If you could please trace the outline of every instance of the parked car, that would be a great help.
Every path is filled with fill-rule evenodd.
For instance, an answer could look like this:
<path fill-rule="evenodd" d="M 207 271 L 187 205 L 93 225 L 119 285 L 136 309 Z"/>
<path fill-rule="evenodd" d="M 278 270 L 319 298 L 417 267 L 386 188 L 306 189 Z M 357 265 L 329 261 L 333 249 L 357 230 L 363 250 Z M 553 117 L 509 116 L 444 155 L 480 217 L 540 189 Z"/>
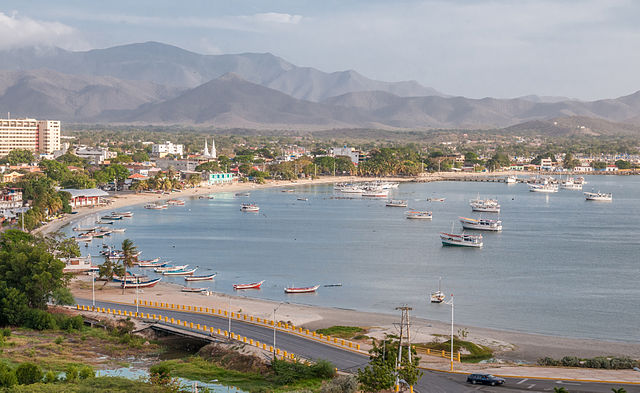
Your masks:
<path fill-rule="evenodd" d="M 467 379 L 467 383 L 478 384 L 482 384 L 495 386 L 496 385 L 501 385 L 505 383 L 505 379 L 488 374 L 470 374 Z"/>

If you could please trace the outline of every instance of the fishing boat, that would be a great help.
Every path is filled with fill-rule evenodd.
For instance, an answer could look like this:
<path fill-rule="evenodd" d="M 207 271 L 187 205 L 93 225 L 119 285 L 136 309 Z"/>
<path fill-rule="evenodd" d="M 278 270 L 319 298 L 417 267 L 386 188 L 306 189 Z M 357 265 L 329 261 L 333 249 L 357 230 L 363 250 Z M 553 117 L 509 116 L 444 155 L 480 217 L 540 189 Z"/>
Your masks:
<path fill-rule="evenodd" d="M 342 193 L 359 194 L 364 193 L 364 189 L 362 187 L 355 185 L 348 185 L 342 187 L 338 189 L 336 189 Z"/>
<path fill-rule="evenodd" d="M 509 184 L 513 184 L 517 183 L 517 177 L 512 175 L 509 176 L 505 178 L 505 183 Z"/>
<path fill-rule="evenodd" d="M 441 290 L 441 278 L 439 278 L 439 281 L 438 290 L 430 294 L 430 302 L 433 303 L 441 303 L 444 301 L 445 297 L 444 293 Z"/>
<path fill-rule="evenodd" d="M 155 286 L 162 278 L 155 278 L 157 279 L 147 280 L 149 281 L 131 283 L 127 282 L 126 285 L 123 282 L 121 285 L 122 287 L 131 288 L 146 288 Z"/>
<path fill-rule="evenodd" d="M 92 236 L 86 235 L 83 235 L 75 237 L 75 240 L 78 242 L 90 242 L 93 238 Z"/>
<path fill-rule="evenodd" d="M 454 246 L 471 247 L 478 248 L 483 246 L 482 237 L 481 235 L 457 234 L 444 233 L 440 233 L 440 236 L 443 246 Z"/>
<path fill-rule="evenodd" d="M 181 290 L 183 292 L 195 293 L 204 292 L 208 290 L 207 288 L 196 288 L 186 287 L 182 287 Z"/>
<path fill-rule="evenodd" d="M 428 211 L 409 211 L 405 213 L 407 219 L 432 219 L 432 212 Z"/>
<path fill-rule="evenodd" d="M 559 186 L 561 189 L 574 190 L 582 190 L 583 184 L 581 183 L 576 183 L 574 179 L 570 177 L 570 178 L 567 179 L 561 182 Z"/>
<path fill-rule="evenodd" d="M 117 215 L 121 216 L 125 218 L 129 218 L 133 217 L 134 213 L 130 211 L 127 211 L 123 212 L 112 212 L 112 215 Z"/>
<path fill-rule="evenodd" d="M 114 228 L 110 230 L 110 232 L 117 233 L 124 233 L 126 230 L 126 228 Z"/>
<path fill-rule="evenodd" d="M 161 273 L 164 275 L 168 275 L 166 276 L 173 275 L 178 275 L 182 276 L 193 275 L 197 269 L 198 268 L 194 268 L 189 270 L 185 270 L 165 271 Z"/>
<path fill-rule="evenodd" d="M 590 192 L 584 192 L 585 198 L 588 201 L 612 201 L 612 193 L 606 193 L 596 192 L 598 193 Z"/>
<path fill-rule="evenodd" d="M 477 198 L 469 201 L 472 211 L 481 212 L 500 213 L 501 206 L 496 199 L 483 199 Z"/>
<path fill-rule="evenodd" d="M 167 204 L 155 203 L 149 203 L 145 205 L 144 206 L 145 209 L 158 210 L 167 209 L 168 207 L 168 205 Z"/>
<path fill-rule="evenodd" d="M 244 212 L 259 212 L 260 207 L 255 204 L 251 203 L 243 203 L 241 206 L 240 210 Z"/>
<path fill-rule="evenodd" d="M 129 272 L 127 272 L 126 279 L 127 286 L 129 284 L 135 283 L 148 278 L 146 275 L 141 275 L 133 274 Z M 117 282 L 121 283 L 125 282 L 125 278 L 121 276 L 119 276 L 113 275 L 112 278 L 113 282 Z"/>
<path fill-rule="evenodd" d="M 234 290 L 254 289 L 260 289 L 260 287 L 264 282 L 266 280 L 261 280 L 263 281 L 247 284 L 234 284 L 233 286 Z"/>
<path fill-rule="evenodd" d="M 408 205 L 408 201 L 406 200 L 390 200 L 386 202 L 386 207 L 407 207 Z"/>
<path fill-rule="evenodd" d="M 529 191 L 531 192 L 546 193 L 557 193 L 558 191 L 558 185 L 556 184 L 549 183 L 547 184 L 530 184 L 529 187 Z"/>
<path fill-rule="evenodd" d="M 185 205 L 185 201 L 180 199 L 171 199 L 167 201 L 167 203 L 168 205 L 181 206 Z"/>
<path fill-rule="evenodd" d="M 79 227 L 79 226 L 73 228 L 73 231 L 80 232 L 89 232 L 94 231 L 98 229 L 98 227 Z"/>
<path fill-rule="evenodd" d="M 154 271 L 156 273 L 160 273 L 176 271 L 180 271 L 185 269 L 189 266 L 187 265 L 181 265 L 177 266 L 167 266 L 155 268 Z"/>
<path fill-rule="evenodd" d="M 187 281 L 201 281 L 212 280 L 216 277 L 217 273 L 213 273 L 208 275 L 194 276 L 188 276 L 184 278 L 186 282 Z"/>
<path fill-rule="evenodd" d="M 362 196 L 364 197 L 381 198 L 388 197 L 389 191 L 388 189 L 375 189 L 373 190 L 366 190 L 362 192 Z"/>
<path fill-rule="evenodd" d="M 122 220 L 124 216 L 116 215 L 111 214 L 111 215 L 102 216 L 101 219 L 102 220 L 114 221 L 115 220 Z"/>
<path fill-rule="evenodd" d="M 282 190 L 281 191 L 281 192 L 290 193 L 296 192 L 295 191 L 295 189 L 284 189 Z"/>
<path fill-rule="evenodd" d="M 248 192 L 239 192 L 234 194 L 236 195 L 234 196 L 239 197 L 249 197 L 250 195 L 250 193 Z"/>
<path fill-rule="evenodd" d="M 106 258 L 112 260 L 121 260 L 125 258 L 124 254 L 122 252 L 114 251 L 110 251 L 112 252 L 107 252 L 105 255 Z M 137 259 L 141 252 L 139 251 L 131 255 L 133 259 Z"/>
<path fill-rule="evenodd" d="M 476 219 L 463 217 L 458 217 L 464 229 L 469 229 L 491 231 L 502 231 L 502 224 L 501 220 L 480 219 Z"/>
<path fill-rule="evenodd" d="M 308 201 L 308 198 L 304 197 L 298 197 L 297 200 L 300 201 Z"/>
<path fill-rule="evenodd" d="M 310 293 L 317 292 L 315 291 L 319 288 L 319 284 L 311 287 L 288 287 L 284 288 L 284 292 L 287 293 Z"/>
<path fill-rule="evenodd" d="M 446 198 L 438 198 L 430 197 L 432 198 L 427 198 L 427 201 L 432 202 L 444 202 Z"/>

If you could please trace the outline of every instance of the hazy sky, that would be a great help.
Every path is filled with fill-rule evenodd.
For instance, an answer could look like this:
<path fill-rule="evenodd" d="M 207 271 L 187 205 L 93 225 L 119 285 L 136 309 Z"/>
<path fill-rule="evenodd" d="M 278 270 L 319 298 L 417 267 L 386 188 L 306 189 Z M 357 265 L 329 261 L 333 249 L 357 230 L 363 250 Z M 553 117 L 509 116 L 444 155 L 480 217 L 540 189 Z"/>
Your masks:
<path fill-rule="evenodd" d="M 314 67 L 326 71 L 353 69 L 371 78 L 392 81 L 413 79 L 446 93 L 471 97 L 512 97 L 529 94 L 566 96 L 584 99 L 613 98 L 640 90 L 640 1 L 628 0 L 404 0 L 317 1 L 294 0 L 230 0 L 224 1 L 202 0 L 165 1 L 161 0 L 113 0 L 102 2 L 79 0 L 3 0 L 0 6 L 0 49 L 37 44 L 50 44 L 73 50 L 100 48 L 132 42 L 159 41 L 206 54 L 253 52 L 271 52 L 297 65 Z"/>

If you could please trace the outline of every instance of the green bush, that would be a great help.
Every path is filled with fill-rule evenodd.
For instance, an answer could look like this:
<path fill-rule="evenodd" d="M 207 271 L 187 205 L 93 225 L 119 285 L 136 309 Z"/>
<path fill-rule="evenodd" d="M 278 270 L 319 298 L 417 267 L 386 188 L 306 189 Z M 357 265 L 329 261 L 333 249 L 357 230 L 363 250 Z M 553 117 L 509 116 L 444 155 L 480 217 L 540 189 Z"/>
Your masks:
<path fill-rule="evenodd" d="M 295 362 L 288 362 L 284 360 L 278 360 L 276 359 L 272 361 L 272 369 L 274 373 L 274 383 L 281 385 L 287 385 L 301 380 L 315 378 L 325 379 L 333 377 L 335 374 L 335 368 L 330 362 L 321 360 L 315 364 L 311 365 Z"/>
<path fill-rule="evenodd" d="M 64 341 L 62 336 L 58 336 L 55 340 L 54 342 L 59 345 L 63 343 L 63 341 Z"/>
<path fill-rule="evenodd" d="M 561 363 L 560 362 L 550 357 L 543 357 L 545 358 L 538 359 L 537 364 L 541 366 L 557 366 Z"/>
<path fill-rule="evenodd" d="M 10 328 L 3 328 L 1 329 L 0 330 L 0 336 L 6 337 L 10 337 L 12 332 Z"/>
<path fill-rule="evenodd" d="M 24 385 L 32 384 L 41 381 L 43 377 L 43 373 L 41 369 L 38 365 L 31 363 L 22 363 L 16 368 L 15 373 L 18 383 Z"/>
<path fill-rule="evenodd" d="M 165 385 L 171 382 L 171 377 L 170 373 L 171 371 L 170 367 L 164 363 L 159 363 L 151 366 L 149 371 L 150 375 L 150 382 L 154 384 Z"/>
<path fill-rule="evenodd" d="M 16 375 L 14 371 L 3 363 L 0 363 L 0 387 L 10 387 L 18 383 Z"/>
<path fill-rule="evenodd" d="M 44 377 L 44 383 L 54 383 L 58 381 L 57 373 L 54 372 L 50 370 L 50 371 L 47 372 Z"/>
<path fill-rule="evenodd" d="M 355 393 L 358 388 L 358 381 L 354 376 L 350 375 L 342 375 L 335 378 L 324 383 L 320 389 L 319 393 Z"/>
<path fill-rule="evenodd" d="M 38 309 L 30 309 L 24 314 L 23 326 L 36 330 L 42 330 L 57 329 L 57 324 L 55 319 L 52 314 L 51 314 L 46 311 Z"/>
<path fill-rule="evenodd" d="M 61 314 L 54 314 L 54 318 L 58 327 L 63 330 L 71 332 L 71 331 L 80 330 L 83 328 L 84 322 L 82 316 L 69 317 L 65 315 Z"/>
<path fill-rule="evenodd" d="M 79 378 L 82 380 L 95 377 L 95 373 L 94 369 L 91 366 L 85 365 L 79 369 Z"/>
<path fill-rule="evenodd" d="M 335 368 L 333 364 L 325 360 L 320 360 L 311 366 L 311 371 L 315 377 L 322 378 L 322 379 L 333 378 L 335 375 Z"/>
<path fill-rule="evenodd" d="M 65 381 L 69 382 L 73 382 L 77 381 L 78 377 L 78 368 L 76 365 L 70 364 L 66 366 L 65 373 Z"/>
<path fill-rule="evenodd" d="M 577 357 L 573 356 L 564 356 L 560 361 L 561 365 L 565 367 L 580 367 L 580 361 Z"/>

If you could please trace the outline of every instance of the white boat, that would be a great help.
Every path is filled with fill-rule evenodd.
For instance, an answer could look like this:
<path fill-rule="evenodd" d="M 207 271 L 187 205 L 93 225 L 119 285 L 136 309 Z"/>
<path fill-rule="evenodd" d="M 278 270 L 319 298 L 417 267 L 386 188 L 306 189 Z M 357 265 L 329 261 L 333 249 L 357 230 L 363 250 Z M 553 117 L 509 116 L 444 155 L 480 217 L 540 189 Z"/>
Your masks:
<path fill-rule="evenodd" d="M 439 278 L 439 282 L 438 291 L 433 292 L 430 296 L 430 302 L 433 303 L 441 303 L 444 301 L 445 297 L 444 293 L 441 290 L 441 278 Z"/>
<path fill-rule="evenodd" d="M 364 192 L 363 188 L 358 186 L 345 186 L 340 188 L 337 190 L 343 193 L 360 194 Z"/>
<path fill-rule="evenodd" d="M 173 271 L 178 271 L 186 269 L 187 266 L 188 268 L 188 265 L 182 265 L 178 266 L 168 266 L 155 268 L 154 271 L 156 273 L 161 273 Z"/>
<path fill-rule="evenodd" d="M 500 213 L 501 206 L 496 199 L 485 199 L 475 198 L 477 199 L 470 200 L 470 204 L 472 211 L 481 212 Z"/>
<path fill-rule="evenodd" d="M 511 175 L 505 178 L 505 183 L 509 184 L 513 184 L 517 183 L 517 179 L 518 180 L 516 176 Z"/>
<path fill-rule="evenodd" d="M 167 276 L 172 275 L 181 275 L 179 276 L 193 275 L 197 269 L 197 267 L 189 270 L 182 270 L 168 271 L 162 272 L 162 274 Z"/>
<path fill-rule="evenodd" d="M 389 191 L 388 189 L 378 189 L 376 190 L 366 190 L 362 192 L 362 196 L 365 197 L 381 198 L 388 197 Z"/>
<path fill-rule="evenodd" d="M 502 224 L 501 220 L 479 219 L 475 219 L 463 217 L 458 217 L 464 229 L 469 229 L 491 231 L 502 231 Z"/>
<path fill-rule="evenodd" d="M 168 205 L 181 206 L 185 205 L 185 201 L 180 199 L 171 199 L 167 201 L 167 203 Z"/>
<path fill-rule="evenodd" d="M 168 208 L 168 206 L 167 204 L 155 203 L 149 203 L 144 206 L 145 209 L 159 210 L 166 209 Z"/>
<path fill-rule="evenodd" d="M 587 183 L 584 177 L 580 176 L 576 178 L 575 178 L 574 182 L 577 184 L 581 184 L 582 185 L 587 184 Z"/>
<path fill-rule="evenodd" d="M 386 204 L 387 207 L 407 207 L 408 205 L 408 201 L 406 200 L 388 200 Z"/>
<path fill-rule="evenodd" d="M 429 220 L 433 218 L 432 216 L 432 212 L 428 211 L 408 211 L 405 213 L 407 219 L 427 219 Z"/>
<path fill-rule="evenodd" d="M 559 186 L 561 189 L 574 190 L 582 190 L 583 184 L 581 183 L 576 183 L 573 178 L 569 178 L 566 180 L 561 182 Z"/>
<path fill-rule="evenodd" d="M 443 245 L 446 246 L 452 246 L 471 247 L 478 248 L 483 246 L 482 237 L 481 235 L 458 234 L 444 233 L 440 233 L 440 237 Z"/>
<path fill-rule="evenodd" d="M 111 232 L 118 233 L 124 233 L 126 230 L 126 228 L 114 228 L 110 230 Z"/>
<path fill-rule="evenodd" d="M 245 203 L 244 202 L 241 206 L 240 210 L 244 212 L 259 212 L 260 207 L 255 204 Z"/>
<path fill-rule="evenodd" d="M 249 197 L 250 195 L 250 193 L 248 192 L 239 192 L 234 194 L 236 195 L 234 196 L 239 197 Z"/>
<path fill-rule="evenodd" d="M 603 193 L 599 192 L 595 193 L 591 192 L 584 192 L 585 197 L 587 201 L 612 201 L 612 193 Z"/>
<path fill-rule="evenodd" d="M 557 193 L 558 191 L 558 185 L 549 183 L 547 184 L 530 184 L 529 187 L 529 191 L 531 192 L 546 193 Z"/>
<path fill-rule="evenodd" d="M 446 198 L 438 198 L 430 197 L 432 198 L 427 198 L 427 201 L 432 202 L 444 202 Z"/>
<path fill-rule="evenodd" d="M 284 288 L 284 292 L 287 293 L 311 293 L 316 291 L 319 287 L 319 285 L 314 285 L 316 286 L 308 287 L 290 287 Z"/>
<path fill-rule="evenodd" d="M 118 215 L 127 218 L 132 218 L 134 213 L 129 211 L 124 211 L 126 212 L 112 212 L 113 215 Z"/>
<path fill-rule="evenodd" d="M 298 197 L 297 200 L 300 201 L 308 201 L 308 198 L 304 197 Z"/>
<path fill-rule="evenodd" d="M 94 231 L 100 228 L 98 227 L 79 227 L 79 226 L 73 228 L 73 231 L 82 232 L 89 232 Z"/>

